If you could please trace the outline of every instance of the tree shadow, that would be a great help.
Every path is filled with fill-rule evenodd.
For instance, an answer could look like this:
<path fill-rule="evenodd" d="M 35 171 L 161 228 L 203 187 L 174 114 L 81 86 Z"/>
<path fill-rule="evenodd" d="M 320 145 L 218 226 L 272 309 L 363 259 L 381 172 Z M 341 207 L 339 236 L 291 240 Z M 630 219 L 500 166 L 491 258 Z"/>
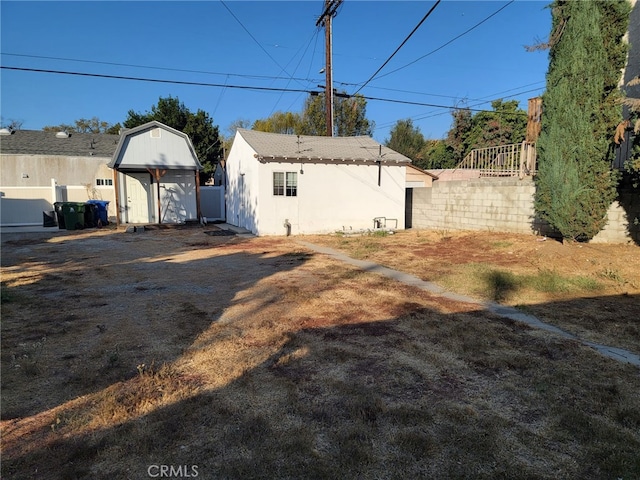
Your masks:
<path fill-rule="evenodd" d="M 633 478 L 640 473 L 638 428 L 640 424 L 637 369 L 605 358 L 575 341 L 544 334 L 519 322 L 504 319 L 475 308 L 449 314 L 411 302 L 396 304 L 385 320 L 368 321 L 366 315 L 337 315 L 325 326 L 291 322 L 289 331 L 280 332 L 284 341 L 268 349 L 271 353 L 220 387 L 197 391 L 180 400 L 110 427 L 78 435 L 66 435 L 64 421 L 59 431 L 31 431 L 21 450 L 8 448 L 1 469 L 12 478 L 145 478 L 159 473 L 162 466 L 203 478 L 257 479 L 302 478 L 554 478 L 559 470 L 574 478 Z M 235 327 L 218 330 L 206 348 L 219 347 Z M 248 333 L 234 336 L 236 346 L 246 340 Z M 131 385 L 140 390 L 143 380 Z M 261 349 L 256 343 L 244 347 Z"/>
<path fill-rule="evenodd" d="M 237 294 L 271 276 L 294 269 L 306 261 L 307 257 L 294 258 L 266 249 L 257 253 L 244 248 L 246 238 L 235 236 L 211 237 L 198 227 L 177 229 L 164 229 L 133 234 L 115 230 L 107 231 L 56 232 L 51 234 L 3 235 L 2 256 L 2 419 L 6 420 L 31 416 L 136 377 L 141 369 L 173 362 L 206 330 L 218 321 L 227 309 L 238 303 Z"/>

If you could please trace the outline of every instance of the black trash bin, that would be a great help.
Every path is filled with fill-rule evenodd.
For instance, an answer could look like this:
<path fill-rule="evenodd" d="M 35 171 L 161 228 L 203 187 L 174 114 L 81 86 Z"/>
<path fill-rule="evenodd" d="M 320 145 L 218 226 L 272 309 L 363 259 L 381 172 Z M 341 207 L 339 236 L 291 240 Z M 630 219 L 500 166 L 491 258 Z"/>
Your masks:
<path fill-rule="evenodd" d="M 56 212 L 54 211 L 43 211 L 43 227 L 54 227 L 57 225 L 56 218 Z"/>
<path fill-rule="evenodd" d="M 100 225 L 104 226 L 109 224 L 108 219 L 108 209 L 109 201 L 101 200 L 90 200 L 86 203 L 96 205 L 97 209 L 95 220 L 96 222 L 96 226 L 100 226 Z"/>
<path fill-rule="evenodd" d="M 64 216 L 62 210 L 62 206 L 64 202 L 55 202 L 54 205 L 55 212 L 58 226 L 59 229 L 66 229 Z"/>
<path fill-rule="evenodd" d="M 98 205 L 88 202 L 83 206 L 85 206 L 84 217 L 84 227 L 89 228 L 94 228 L 97 226 L 98 218 Z"/>

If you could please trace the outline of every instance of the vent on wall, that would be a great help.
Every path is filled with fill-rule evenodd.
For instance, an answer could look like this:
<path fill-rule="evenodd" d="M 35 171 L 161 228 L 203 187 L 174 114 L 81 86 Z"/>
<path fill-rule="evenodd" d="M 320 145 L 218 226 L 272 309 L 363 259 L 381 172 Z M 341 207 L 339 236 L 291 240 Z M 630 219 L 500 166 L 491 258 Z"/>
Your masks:
<path fill-rule="evenodd" d="M 151 130 L 150 133 L 151 138 L 160 138 L 161 134 L 161 129 L 159 128 L 155 128 Z"/>

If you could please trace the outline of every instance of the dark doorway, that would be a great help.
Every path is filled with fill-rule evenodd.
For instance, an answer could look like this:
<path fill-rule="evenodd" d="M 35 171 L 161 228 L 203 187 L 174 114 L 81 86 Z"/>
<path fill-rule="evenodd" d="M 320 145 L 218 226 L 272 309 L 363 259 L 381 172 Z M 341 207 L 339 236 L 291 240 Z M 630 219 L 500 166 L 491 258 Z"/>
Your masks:
<path fill-rule="evenodd" d="M 413 188 L 406 188 L 405 193 L 405 229 L 409 229 L 412 228 L 412 221 L 413 199 Z"/>

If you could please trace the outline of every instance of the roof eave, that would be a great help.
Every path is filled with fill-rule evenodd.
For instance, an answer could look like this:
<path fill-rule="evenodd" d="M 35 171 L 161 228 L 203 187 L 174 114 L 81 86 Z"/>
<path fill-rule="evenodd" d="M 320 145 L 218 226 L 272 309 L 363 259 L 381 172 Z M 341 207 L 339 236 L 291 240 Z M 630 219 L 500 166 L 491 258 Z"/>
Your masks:
<path fill-rule="evenodd" d="M 341 158 L 343 157 L 335 158 L 300 156 L 301 157 L 294 156 L 262 155 L 256 154 L 255 157 L 262 163 L 269 163 L 273 162 L 278 163 L 322 163 L 343 164 L 347 163 L 356 164 L 376 164 L 380 161 L 382 164 L 401 165 L 406 165 L 410 164 L 410 161 L 400 159 L 400 160 L 383 159 L 381 160 L 373 158 Z"/>

